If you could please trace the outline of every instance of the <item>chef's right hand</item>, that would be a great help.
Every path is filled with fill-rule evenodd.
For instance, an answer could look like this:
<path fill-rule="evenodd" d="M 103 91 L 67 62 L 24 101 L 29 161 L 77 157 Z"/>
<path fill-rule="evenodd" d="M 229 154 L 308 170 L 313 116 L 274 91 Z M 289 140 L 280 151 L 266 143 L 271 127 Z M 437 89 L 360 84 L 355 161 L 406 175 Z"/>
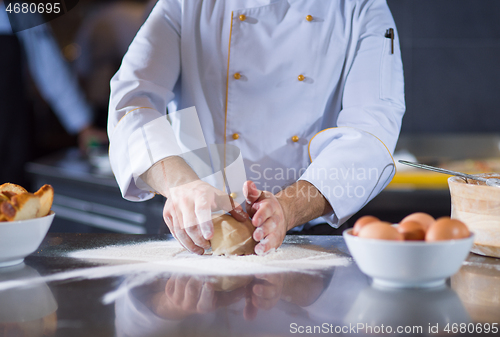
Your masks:
<path fill-rule="evenodd" d="M 201 180 L 196 180 L 191 182 L 169 189 L 169 196 L 164 206 L 163 215 L 165 222 L 173 235 L 187 250 L 200 255 L 204 253 L 204 250 L 210 248 L 210 240 L 213 234 L 212 212 L 222 210 L 229 213 L 236 219 L 242 222 L 249 218 L 243 210 L 241 206 L 237 205 L 232 209 L 230 198 L 227 194 L 205 182 Z"/>

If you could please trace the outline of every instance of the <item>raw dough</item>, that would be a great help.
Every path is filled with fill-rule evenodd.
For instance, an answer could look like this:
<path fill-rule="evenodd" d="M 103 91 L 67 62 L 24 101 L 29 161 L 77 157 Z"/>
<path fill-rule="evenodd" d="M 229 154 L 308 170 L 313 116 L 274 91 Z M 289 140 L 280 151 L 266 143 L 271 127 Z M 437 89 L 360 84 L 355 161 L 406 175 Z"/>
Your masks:
<path fill-rule="evenodd" d="M 257 243 L 252 236 L 255 229 L 250 220 L 246 220 L 244 223 L 238 221 L 231 216 L 226 214 L 221 215 L 215 215 L 212 220 L 214 227 L 214 233 L 212 238 L 210 241 L 213 255 L 247 255 L 254 254 L 254 248 Z"/>

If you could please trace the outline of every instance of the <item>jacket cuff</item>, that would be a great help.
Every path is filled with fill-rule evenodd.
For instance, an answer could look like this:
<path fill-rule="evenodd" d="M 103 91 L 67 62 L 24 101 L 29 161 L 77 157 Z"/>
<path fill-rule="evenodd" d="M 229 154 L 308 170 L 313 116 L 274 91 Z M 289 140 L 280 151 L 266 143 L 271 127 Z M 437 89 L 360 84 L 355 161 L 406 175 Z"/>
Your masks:
<path fill-rule="evenodd" d="M 309 182 L 317 188 L 332 206 L 333 212 L 322 217 L 331 225 L 337 228 L 363 207 L 388 185 L 395 173 L 395 165 L 390 152 L 384 144 L 375 136 L 365 131 L 348 127 L 340 127 L 324 130 L 311 139 L 309 146 L 310 155 L 312 162 L 300 178 Z"/>
<path fill-rule="evenodd" d="M 151 108 L 137 107 L 130 110 L 118 123 L 114 129 L 110 138 L 110 144 L 109 155 L 111 165 L 121 191 L 124 198 L 133 201 L 137 201 L 149 199 L 154 196 L 154 191 L 139 177 L 158 161 L 167 157 L 182 154 L 178 144 L 172 127 L 168 121 L 165 114 L 162 114 Z"/>

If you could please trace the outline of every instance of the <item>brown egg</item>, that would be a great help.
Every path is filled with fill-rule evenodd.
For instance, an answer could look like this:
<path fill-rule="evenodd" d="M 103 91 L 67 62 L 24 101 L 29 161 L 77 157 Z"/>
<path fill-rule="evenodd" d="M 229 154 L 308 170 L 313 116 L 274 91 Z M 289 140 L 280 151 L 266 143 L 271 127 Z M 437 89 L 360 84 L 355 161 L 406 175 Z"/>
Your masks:
<path fill-rule="evenodd" d="M 451 219 L 447 217 L 443 217 L 438 219 L 428 230 L 426 234 L 425 241 L 439 241 L 446 240 L 461 239 L 469 237 L 470 233 L 467 227 L 464 223 L 460 221 L 455 219 Z"/>
<path fill-rule="evenodd" d="M 418 222 L 410 220 L 400 224 L 397 228 L 398 232 L 402 234 L 404 238 L 404 240 L 412 241 L 421 240 L 425 240 L 425 238 L 426 232 L 422 224 Z"/>
<path fill-rule="evenodd" d="M 426 232 L 432 224 L 436 221 L 432 216 L 426 213 L 421 212 L 417 212 L 409 215 L 404 218 L 400 223 L 401 224 L 407 221 L 414 221 L 420 223 L 423 227 Z"/>
<path fill-rule="evenodd" d="M 386 240 L 390 240 L 403 241 L 403 236 L 398 232 L 396 228 L 391 226 L 390 222 L 377 221 L 379 222 L 374 222 L 367 225 L 362 228 L 358 234 L 358 237 L 363 238 L 375 239 Z"/>
<path fill-rule="evenodd" d="M 367 215 L 368 216 L 363 216 L 358 219 L 355 223 L 353 227 L 352 234 L 354 235 L 358 235 L 360 230 L 365 226 L 370 223 L 381 221 L 379 219 L 373 216 Z"/>

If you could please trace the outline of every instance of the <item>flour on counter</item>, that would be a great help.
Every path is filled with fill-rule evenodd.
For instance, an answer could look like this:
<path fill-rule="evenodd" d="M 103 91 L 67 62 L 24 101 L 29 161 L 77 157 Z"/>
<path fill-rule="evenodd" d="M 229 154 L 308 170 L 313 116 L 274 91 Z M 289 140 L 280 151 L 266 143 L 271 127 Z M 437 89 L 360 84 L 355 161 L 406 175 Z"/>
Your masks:
<path fill-rule="evenodd" d="M 352 260 L 348 257 L 336 254 L 321 247 L 312 245 L 286 242 L 278 249 L 264 256 L 251 255 L 245 256 L 213 256 L 208 253 L 204 255 L 196 255 L 187 251 L 176 241 L 152 241 L 138 244 L 109 246 L 101 248 L 74 252 L 68 255 L 73 258 L 82 259 L 90 262 L 110 264 L 109 268 L 117 268 L 116 263 L 123 263 L 123 275 L 127 275 L 127 281 L 122 283 L 117 289 L 106 294 L 102 300 L 104 304 L 109 304 L 135 287 L 145 284 L 158 277 L 176 273 L 198 277 L 211 276 L 230 276 L 274 273 L 291 271 L 308 273 L 323 270 L 337 266 L 347 266 Z M 95 268 L 106 268 L 101 266 Z"/>
<path fill-rule="evenodd" d="M 229 276 L 263 274 L 285 272 L 292 272 L 313 273 L 338 266 L 347 266 L 353 260 L 345 255 L 336 254 L 321 247 L 308 244 L 304 242 L 285 242 L 279 249 L 263 256 L 252 255 L 246 256 L 213 256 L 208 253 L 200 256 L 188 252 L 175 241 L 170 241 L 154 241 L 125 245 L 116 245 L 68 253 L 67 257 L 83 260 L 97 265 L 90 267 L 71 270 L 38 277 L 0 282 L 0 291 L 15 288 L 32 286 L 38 284 L 52 282 L 65 282 L 125 276 L 127 281 L 122 283 L 117 289 L 106 294 L 103 298 L 103 303 L 108 304 L 134 287 L 146 284 L 159 277 L 168 277 L 173 274 L 191 275 L 195 277 Z"/>
<path fill-rule="evenodd" d="M 252 255 L 244 256 L 214 256 L 207 254 L 199 256 L 186 251 L 175 241 L 152 241 L 138 244 L 109 246 L 101 248 L 74 252 L 67 255 L 73 258 L 87 260 L 91 262 L 113 264 L 122 263 L 145 263 L 155 265 L 159 270 L 186 274 L 219 275 L 245 275 L 259 273 L 272 273 L 288 271 L 304 271 L 318 269 L 323 269 L 336 266 L 344 266 L 350 263 L 350 258 L 333 253 L 318 246 L 309 245 L 283 244 L 279 249 L 263 256 Z"/>

